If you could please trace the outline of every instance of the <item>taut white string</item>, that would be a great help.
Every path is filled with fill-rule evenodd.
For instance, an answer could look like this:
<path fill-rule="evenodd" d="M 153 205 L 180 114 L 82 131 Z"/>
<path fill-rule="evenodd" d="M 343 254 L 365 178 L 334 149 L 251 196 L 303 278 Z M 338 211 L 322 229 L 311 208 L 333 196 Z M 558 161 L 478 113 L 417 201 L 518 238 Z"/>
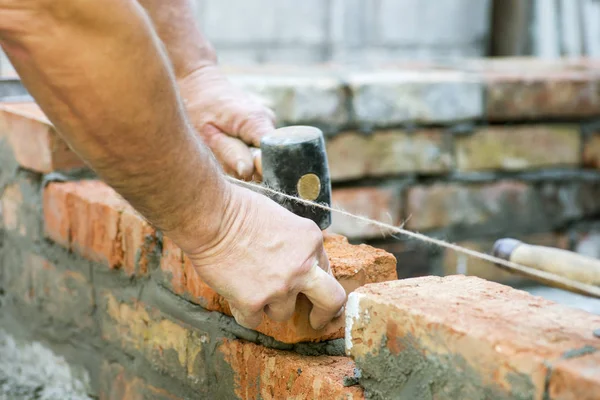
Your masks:
<path fill-rule="evenodd" d="M 591 285 L 578 282 L 550 273 L 538 270 L 493 256 L 488 254 L 476 251 L 448 242 L 386 223 L 353 214 L 343 210 L 293 196 L 278 191 L 263 185 L 251 182 L 240 180 L 230 176 L 226 176 L 229 180 L 239 185 L 280 196 L 288 200 L 334 212 L 390 231 L 410 237 L 414 239 L 465 254 L 469 256 L 493 263 L 497 265 L 513 272 L 517 272 L 529 277 L 533 277 L 543 282 L 559 284 L 563 287 L 573 291 L 595 297 L 600 299 L 600 288 Z"/>

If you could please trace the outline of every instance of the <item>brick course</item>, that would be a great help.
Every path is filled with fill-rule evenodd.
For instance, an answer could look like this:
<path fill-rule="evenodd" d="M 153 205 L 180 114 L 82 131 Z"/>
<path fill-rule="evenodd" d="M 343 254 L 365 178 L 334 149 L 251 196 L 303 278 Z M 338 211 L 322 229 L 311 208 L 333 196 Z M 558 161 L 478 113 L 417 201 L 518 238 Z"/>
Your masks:
<path fill-rule="evenodd" d="M 414 173 L 432 175 L 445 173 L 451 170 L 452 164 L 452 155 L 449 137 L 441 130 L 430 129 L 410 132 L 400 130 L 378 131 L 369 135 L 353 132 L 345 132 L 327 140 L 327 150 L 331 176 L 332 181 L 341 181 L 372 177 L 381 177 Z"/>
<path fill-rule="evenodd" d="M 462 171 L 500 170 L 513 171 L 547 167 L 578 167 L 581 163 L 581 141 L 580 128 L 575 125 L 558 126 L 526 125 L 513 127 L 508 126 L 481 128 L 471 135 L 456 138 L 457 170 Z"/>
<path fill-rule="evenodd" d="M 371 219 L 378 220 L 396 226 L 402 222 L 402 187 L 397 185 L 389 185 L 387 186 L 345 188 L 335 189 L 332 194 L 332 206 L 352 214 L 359 215 Z M 333 212 L 330 231 L 352 238 L 371 238 L 380 237 L 389 233 L 385 229 L 365 223 L 348 216 Z"/>
<path fill-rule="evenodd" d="M 111 188 L 99 181 L 91 180 L 60 183 L 51 183 L 44 189 L 44 214 L 46 235 L 53 240 L 91 260 L 105 264 L 111 268 L 123 268 L 128 275 L 144 275 L 147 271 L 147 258 L 152 250 L 155 232 L 143 218 L 138 214 Z"/>
<path fill-rule="evenodd" d="M 599 350 L 598 341 L 592 334 L 592 328 L 600 324 L 600 316 L 569 308 L 508 287 L 473 277 L 451 276 L 445 278 L 427 277 L 368 285 L 350 295 L 347 308 L 346 348 L 362 371 L 366 390 L 375 394 L 375 398 L 404 395 L 417 397 L 427 394 L 441 399 L 490 397 L 495 398 L 542 398 L 547 389 L 547 378 L 553 388 L 553 365 L 559 366 L 554 379 L 558 380 L 561 373 L 566 373 L 565 367 L 561 368 L 566 357 L 588 346 L 595 352 Z M 570 385 L 561 384 L 561 398 L 568 398 L 579 381 L 588 385 L 589 390 L 582 390 L 589 396 L 598 391 L 597 367 L 576 356 L 569 365 L 573 378 Z M 395 384 L 389 385 L 389 373 L 396 376 Z M 432 382 L 420 387 L 417 382 Z"/>
<path fill-rule="evenodd" d="M 396 279 L 396 260 L 390 253 L 364 245 L 354 246 L 349 244 L 346 238 L 338 235 L 328 235 L 325 239 L 325 250 L 328 256 L 333 274 L 348 293 L 367 283 L 378 282 Z M 161 265 L 166 282 L 175 293 L 182 295 L 191 301 L 210 311 L 217 311 L 228 315 L 232 315 L 227 301 L 202 281 L 189 261 L 169 239 L 164 241 Z M 321 341 L 343 337 L 343 318 L 336 319 L 321 331 L 317 331 L 311 328 L 308 319 L 311 304 L 302 296 L 297 302 L 295 314 L 287 322 L 274 322 L 264 315 L 262 323 L 255 330 L 286 343 L 294 343 L 310 341 Z"/>
<path fill-rule="evenodd" d="M 0 134 L 7 135 L 17 161 L 23 167 L 37 172 L 46 173 L 56 170 L 67 169 L 84 166 L 83 162 L 75 155 L 58 135 L 49 121 L 36 104 L 32 103 L 18 103 L 10 104 L 0 104 Z"/>

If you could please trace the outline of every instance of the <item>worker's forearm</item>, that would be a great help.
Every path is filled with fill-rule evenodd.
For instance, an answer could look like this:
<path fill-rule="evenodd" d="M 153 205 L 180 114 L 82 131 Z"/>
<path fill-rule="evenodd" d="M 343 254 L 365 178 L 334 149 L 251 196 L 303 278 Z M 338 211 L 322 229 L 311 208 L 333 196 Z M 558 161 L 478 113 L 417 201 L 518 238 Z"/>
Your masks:
<path fill-rule="evenodd" d="M 178 78 L 183 78 L 193 71 L 204 66 L 216 64 L 216 55 L 211 45 L 198 28 L 193 13 L 193 9 L 190 0 L 137 0 L 146 10 L 151 19 L 160 38 L 164 43 L 175 72 Z"/>
<path fill-rule="evenodd" d="M 201 235 L 200 226 L 210 235 L 217 225 L 229 192 L 228 186 L 209 150 L 201 143 L 187 123 L 177 92 L 174 78 L 142 8 L 134 0 L 114 0 L 92 1 L 83 0 L 49 1 L 0 0 L 0 41 L 25 85 L 68 143 L 107 183 L 113 187 L 152 223 L 163 230 L 180 236 L 182 243 L 186 235 Z"/>

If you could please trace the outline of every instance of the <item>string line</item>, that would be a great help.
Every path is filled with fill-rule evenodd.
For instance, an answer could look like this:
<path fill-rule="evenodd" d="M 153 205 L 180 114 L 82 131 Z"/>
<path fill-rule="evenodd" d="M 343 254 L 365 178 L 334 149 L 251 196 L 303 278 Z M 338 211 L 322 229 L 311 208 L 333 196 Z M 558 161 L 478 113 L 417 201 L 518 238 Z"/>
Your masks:
<path fill-rule="evenodd" d="M 376 226 L 398 234 L 401 234 L 419 241 L 438 246 L 444 248 L 492 263 L 511 271 L 516 271 L 524 275 L 531 277 L 535 277 L 544 282 L 554 283 L 576 292 L 600 298 L 600 288 L 568 279 L 548 272 L 539 270 L 470 249 L 439 239 L 415 232 L 399 227 L 345 211 L 334 207 L 286 194 L 263 185 L 244 181 L 230 176 L 226 176 L 229 180 L 237 184 L 248 188 L 270 193 L 298 203 L 334 212 L 368 224 Z"/>

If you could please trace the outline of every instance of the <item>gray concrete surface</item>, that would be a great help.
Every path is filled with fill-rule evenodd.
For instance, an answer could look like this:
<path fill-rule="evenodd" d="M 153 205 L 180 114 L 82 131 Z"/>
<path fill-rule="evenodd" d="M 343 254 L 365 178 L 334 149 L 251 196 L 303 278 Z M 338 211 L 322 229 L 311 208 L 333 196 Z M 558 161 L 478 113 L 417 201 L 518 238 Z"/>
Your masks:
<path fill-rule="evenodd" d="M 88 396 L 89 378 L 81 371 L 74 371 L 63 358 L 58 356 L 38 342 L 24 343 L 0 329 L 0 400 L 85 400 L 92 399 Z"/>

